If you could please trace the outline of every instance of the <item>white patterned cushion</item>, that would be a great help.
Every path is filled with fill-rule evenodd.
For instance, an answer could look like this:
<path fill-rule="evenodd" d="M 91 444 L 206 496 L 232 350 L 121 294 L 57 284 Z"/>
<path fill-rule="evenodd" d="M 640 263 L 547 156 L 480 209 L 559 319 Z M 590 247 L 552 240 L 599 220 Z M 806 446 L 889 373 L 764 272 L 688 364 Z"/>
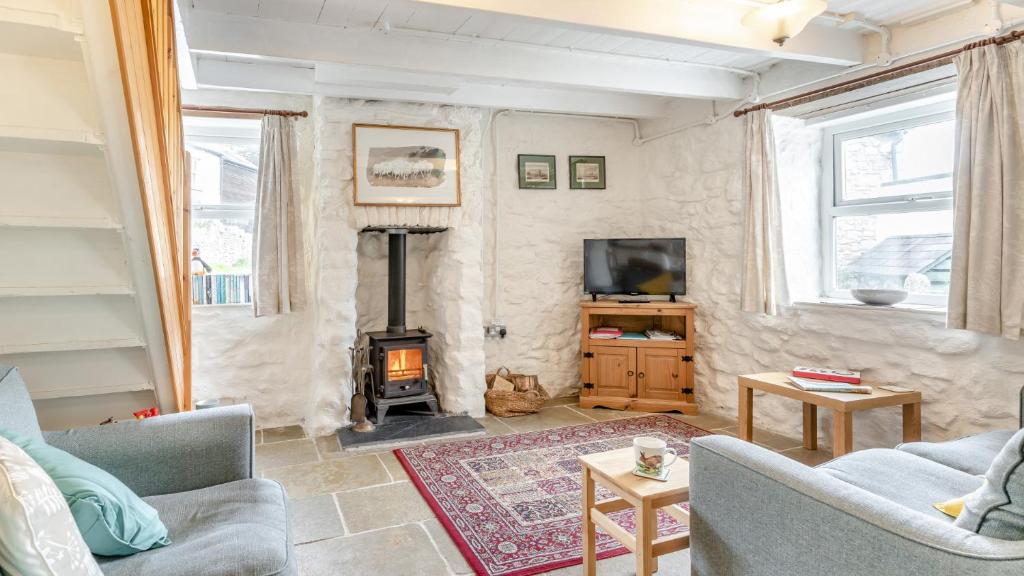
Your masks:
<path fill-rule="evenodd" d="M 13 576 L 103 576 L 80 534 L 65 500 L 51 478 L 20 447 L 0 436 L 0 570 Z"/>

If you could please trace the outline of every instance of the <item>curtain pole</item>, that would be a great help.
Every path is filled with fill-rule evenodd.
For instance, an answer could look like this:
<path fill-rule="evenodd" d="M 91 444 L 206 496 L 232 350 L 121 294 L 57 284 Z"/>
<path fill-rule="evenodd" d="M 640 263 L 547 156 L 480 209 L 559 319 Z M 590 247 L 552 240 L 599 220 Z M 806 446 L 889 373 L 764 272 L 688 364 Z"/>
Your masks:
<path fill-rule="evenodd" d="M 183 104 L 181 107 L 183 113 L 196 116 L 211 115 L 259 116 L 272 115 L 287 117 L 307 117 L 308 113 L 304 111 L 276 110 L 272 109 L 239 108 L 196 105 Z"/>
<path fill-rule="evenodd" d="M 1002 45 L 1024 38 L 1024 31 L 1014 31 L 1005 35 L 967 44 L 960 48 L 897 66 L 872 74 L 831 85 L 786 98 L 753 106 L 739 110 L 733 113 L 735 117 L 740 117 L 754 111 L 766 109 L 779 110 L 849 92 L 890 80 L 940 67 L 952 63 L 954 57 L 965 51 L 988 45 Z"/>

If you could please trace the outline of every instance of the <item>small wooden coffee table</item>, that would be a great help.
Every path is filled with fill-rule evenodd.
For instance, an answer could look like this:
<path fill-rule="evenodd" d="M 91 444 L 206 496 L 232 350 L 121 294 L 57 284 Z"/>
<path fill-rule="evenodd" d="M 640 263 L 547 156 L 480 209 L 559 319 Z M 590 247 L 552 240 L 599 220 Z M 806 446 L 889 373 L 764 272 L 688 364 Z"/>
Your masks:
<path fill-rule="evenodd" d="M 582 508 L 583 556 L 584 576 L 596 576 L 596 525 L 636 554 L 636 575 L 649 576 L 657 569 L 657 557 L 689 547 L 689 534 L 657 538 L 657 510 L 661 509 L 682 523 L 689 526 L 689 512 L 675 505 L 689 500 L 689 466 L 686 460 L 678 457 L 672 465 L 668 480 L 664 482 L 635 476 L 632 471 L 635 464 L 633 447 L 579 457 L 583 474 Z M 619 526 L 607 514 L 632 507 L 636 508 L 636 536 Z M 595 502 L 595 481 L 619 496 L 600 502 Z"/>
<path fill-rule="evenodd" d="M 799 389 L 789 383 L 788 373 L 776 372 L 740 376 L 738 380 L 739 388 L 739 438 L 753 442 L 753 391 L 758 390 L 798 400 L 803 402 L 803 447 L 809 450 L 817 450 L 817 407 L 833 410 L 833 456 L 837 457 L 851 452 L 853 444 L 853 413 L 857 411 L 890 406 L 903 406 L 903 442 L 912 442 L 921 440 L 921 393 L 917 391 L 903 392 L 889 392 L 869 383 L 873 389 L 871 394 L 808 392 Z"/>

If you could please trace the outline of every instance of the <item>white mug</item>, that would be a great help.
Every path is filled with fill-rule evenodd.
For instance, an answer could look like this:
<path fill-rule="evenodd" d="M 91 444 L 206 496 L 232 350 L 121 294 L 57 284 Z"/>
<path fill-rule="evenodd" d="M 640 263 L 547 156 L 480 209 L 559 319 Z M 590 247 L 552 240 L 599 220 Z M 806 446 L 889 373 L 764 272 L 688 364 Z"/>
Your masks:
<path fill-rule="evenodd" d="M 636 471 L 643 474 L 657 476 L 662 476 L 666 468 L 670 466 L 677 460 L 676 449 L 668 448 L 666 442 L 658 438 L 650 437 L 638 437 L 633 440 L 636 467 Z M 665 455 L 672 455 L 672 461 L 665 462 Z"/>

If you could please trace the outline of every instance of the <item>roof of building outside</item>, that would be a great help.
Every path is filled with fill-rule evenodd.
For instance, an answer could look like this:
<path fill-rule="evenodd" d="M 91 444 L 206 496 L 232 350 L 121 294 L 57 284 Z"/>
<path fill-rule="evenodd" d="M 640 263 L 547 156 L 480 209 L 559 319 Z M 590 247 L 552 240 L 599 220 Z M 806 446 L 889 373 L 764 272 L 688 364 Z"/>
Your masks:
<path fill-rule="evenodd" d="M 861 255 L 843 269 L 848 272 L 893 276 L 904 276 L 914 273 L 926 273 L 951 253 L 953 241 L 951 233 L 891 236 L 887 238 Z"/>
<path fill-rule="evenodd" d="M 228 162 L 253 171 L 258 171 L 258 166 L 247 160 L 241 156 L 233 153 L 229 151 L 218 148 L 192 143 L 187 147 L 195 148 L 220 157 L 223 161 Z"/>

